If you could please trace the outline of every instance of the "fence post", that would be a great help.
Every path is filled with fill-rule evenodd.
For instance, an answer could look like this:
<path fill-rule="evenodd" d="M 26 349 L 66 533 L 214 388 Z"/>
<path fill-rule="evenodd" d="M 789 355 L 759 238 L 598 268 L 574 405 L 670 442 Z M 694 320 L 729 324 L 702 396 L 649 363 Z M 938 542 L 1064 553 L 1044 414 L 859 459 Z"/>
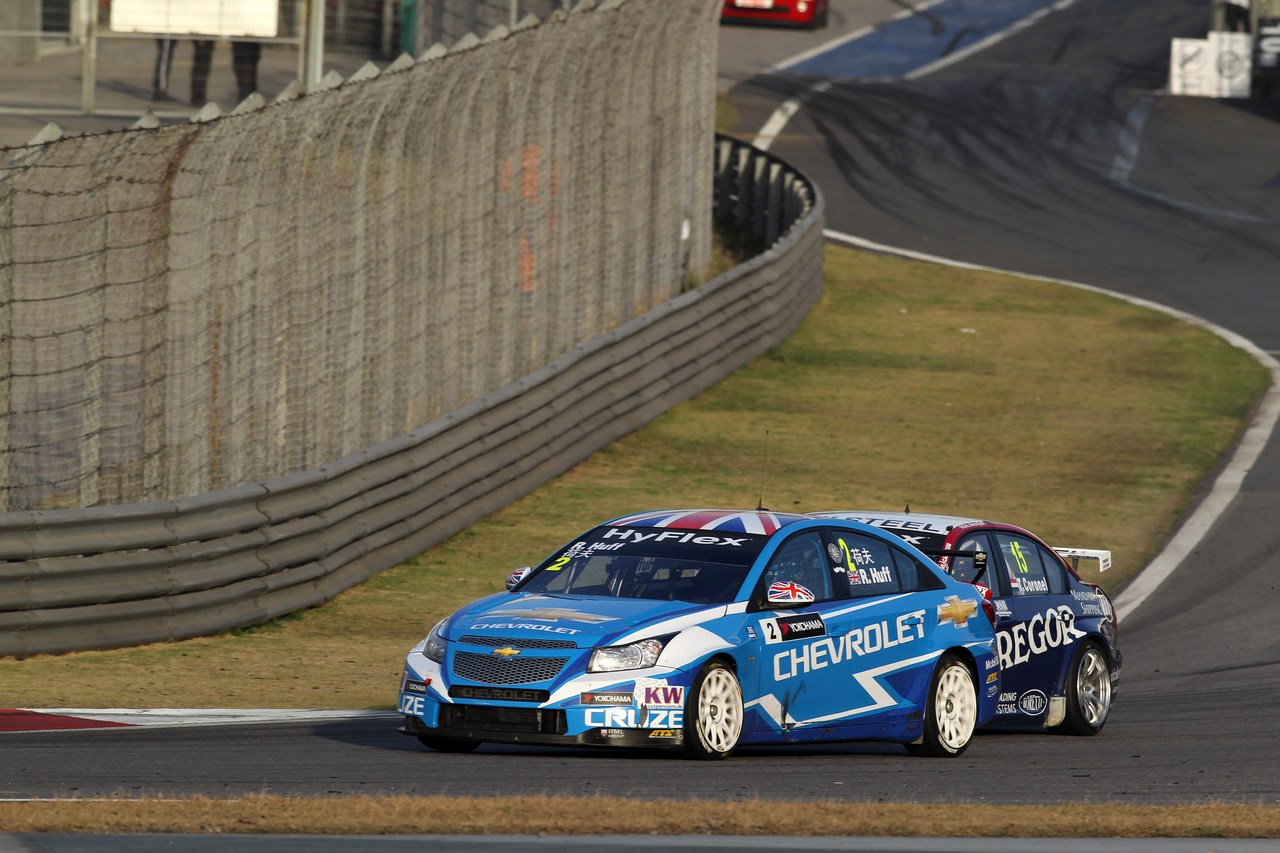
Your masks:
<path fill-rule="evenodd" d="M 306 31 L 303 40 L 303 54 L 305 63 L 303 80 L 304 90 L 309 93 L 317 89 L 323 75 L 325 7 L 324 0 L 307 0 Z"/>
<path fill-rule="evenodd" d="M 94 110 L 94 93 L 96 73 L 97 19 L 97 3 L 92 0 L 85 0 L 80 5 L 80 22 L 82 30 L 82 82 L 81 107 L 83 115 L 92 115 Z"/>

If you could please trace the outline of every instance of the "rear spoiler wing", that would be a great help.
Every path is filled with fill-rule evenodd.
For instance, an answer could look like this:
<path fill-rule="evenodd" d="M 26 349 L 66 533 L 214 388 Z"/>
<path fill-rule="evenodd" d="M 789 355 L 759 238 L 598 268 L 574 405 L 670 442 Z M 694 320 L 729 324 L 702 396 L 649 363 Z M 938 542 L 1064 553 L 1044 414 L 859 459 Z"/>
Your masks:
<path fill-rule="evenodd" d="M 1065 547 L 1056 547 L 1052 549 L 1069 562 L 1073 569 L 1079 570 L 1079 561 L 1084 560 L 1097 560 L 1099 572 L 1105 572 L 1111 567 L 1112 559 L 1112 552 L 1108 550 L 1071 548 Z"/>

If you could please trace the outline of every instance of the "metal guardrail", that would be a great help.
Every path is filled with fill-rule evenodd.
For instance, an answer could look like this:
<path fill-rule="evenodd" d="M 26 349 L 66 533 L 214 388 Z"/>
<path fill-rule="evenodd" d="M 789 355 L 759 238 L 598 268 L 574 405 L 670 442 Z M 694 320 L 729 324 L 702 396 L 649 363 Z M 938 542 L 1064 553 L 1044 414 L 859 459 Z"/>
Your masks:
<path fill-rule="evenodd" d="M 406 435 L 311 471 L 197 497 L 136 505 L 0 514 L 0 656 L 17 656 L 116 647 L 197 636 L 250 625 L 329 600 L 342 591 L 427 549 L 551 479 L 605 446 L 723 378 L 789 335 L 816 302 L 822 291 L 823 202 L 816 186 L 781 160 L 723 136 L 716 144 L 715 199 L 717 218 L 730 219 L 771 246 L 762 255 L 567 353 L 539 371 Z"/>

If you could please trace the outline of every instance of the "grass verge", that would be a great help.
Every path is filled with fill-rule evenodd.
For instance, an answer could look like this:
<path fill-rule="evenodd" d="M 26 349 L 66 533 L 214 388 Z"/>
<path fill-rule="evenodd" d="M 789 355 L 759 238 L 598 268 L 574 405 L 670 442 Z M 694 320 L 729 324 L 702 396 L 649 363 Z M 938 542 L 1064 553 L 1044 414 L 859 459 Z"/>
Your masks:
<path fill-rule="evenodd" d="M 989 516 L 1025 525 L 1056 544 L 1113 548 L 1117 568 L 1101 580 L 1112 589 L 1151 557 L 1203 478 L 1236 437 L 1270 377 L 1252 359 L 1204 331 L 1105 296 L 984 272 L 944 269 L 829 247 L 825 297 L 794 336 L 730 378 L 610 447 L 547 486 L 417 558 L 316 609 L 228 635 L 126 650 L 0 661 L 0 707 L 392 707 L 403 653 L 438 618 L 465 602 L 498 589 L 509 569 L 535 560 L 604 517 L 660 506 L 754 506 L 760 495 L 763 435 L 770 434 L 764 502 L 776 510 L 888 507 Z M 1103 837 L 1280 837 L 1280 809 L 1227 803 L 1180 806 L 949 806 L 944 827 L 933 804 L 792 803 L 780 810 L 759 802 L 636 802 L 608 799 L 390 797 L 298 798 L 261 795 L 239 799 L 131 800 L 0 803 L 0 830 L 101 832 L 424 833 L 596 833 Z"/>
<path fill-rule="evenodd" d="M 629 800 L 614 798 L 516 797 L 482 798 L 367 796 L 316 799 L 259 795 L 230 800 L 196 797 L 181 801 L 143 799 L 130 801 L 127 811 L 112 802 L 76 801 L 0 803 L 0 829 L 10 832 L 70 831 L 104 833 L 165 832 L 319 834 L 562 834 L 863 836 L 1043 837 L 1280 838 L 1280 808 L 1256 805 L 1207 804 L 1170 807 L 1159 806 L 1072 804 L 1052 807 L 970 804 L 946 806 L 946 820 L 940 822 L 938 804 L 886 804 L 824 801 L 788 803 L 785 809 L 770 801 Z"/>
<path fill-rule="evenodd" d="M 763 438 L 770 435 L 763 502 L 775 510 L 900 508 L 992 517 L 1027 526 L 1054 544 L 1113 549 L 1116 567 L 1100 580 L 1112 588 L 1153 554 L 1205 475 L 1238 435 L 1250 408 L 1268 384 L 1268 373 L 1250 358 L 1203 330 L 1102 295 L 980 271 L 947 269 L 829 247 L 825 296 L 796 334 L 763 357 L 539 490 L 439 546 L 318 608 L 228 635 L 131 649 L 0 661 L 0 707 L 242 707 L 391 708 L 404 653 L 437 619 L 469 600 L 499 589 L 510 568 L 529 564 L 601 519 L 642 509 L 693 506 L 746 507 L 759 500 Z"/>

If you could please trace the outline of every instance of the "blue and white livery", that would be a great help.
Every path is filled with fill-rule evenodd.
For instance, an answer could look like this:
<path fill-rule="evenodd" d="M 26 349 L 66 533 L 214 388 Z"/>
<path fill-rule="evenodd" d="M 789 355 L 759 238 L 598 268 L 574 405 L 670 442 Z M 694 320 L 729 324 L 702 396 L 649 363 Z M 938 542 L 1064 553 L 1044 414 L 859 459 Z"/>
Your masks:
<path fill-rule="evenodd" d="M 952 579 L 920 551 L 888 532 L 857 522 L 757 511 L 681 510 L 635 514 L 594 527 L 557 551 L 534 569 L 511 572 L 508 591 L 473 602 L 437 624 L 408 654 L 399 690 L 403 730 L 436 750 L 469 751 L 483 742 L 669 748 L 694 758 L 723 759 L 740 745 L 869 740 L 901 742 L 914 754 L 949 756 L 964 752 L 976 728 L 993 718 L 1001 688 L 992 612 L 972 586 Z"/>

